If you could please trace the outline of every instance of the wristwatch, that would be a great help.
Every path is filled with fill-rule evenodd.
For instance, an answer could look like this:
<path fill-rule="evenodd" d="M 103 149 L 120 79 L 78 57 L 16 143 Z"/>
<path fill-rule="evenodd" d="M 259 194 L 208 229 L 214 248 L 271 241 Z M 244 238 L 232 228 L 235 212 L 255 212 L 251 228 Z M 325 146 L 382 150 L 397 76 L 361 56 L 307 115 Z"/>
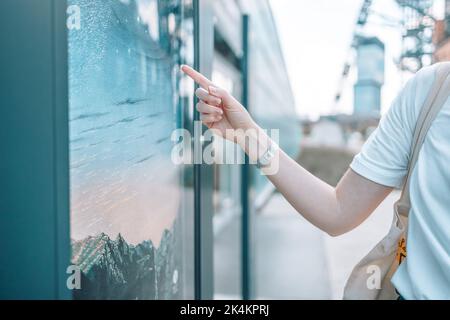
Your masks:
<path fill-rule="evenodd" d="M 277 144 L 273 142 L 271 142 L 268 148 L 264 154 L 257 160 L 256 165 L 259 169 L 265 168 L 269 166 L 270 166 L 271 163 L 276 154 L 276 153 L 279 148 Z"/>

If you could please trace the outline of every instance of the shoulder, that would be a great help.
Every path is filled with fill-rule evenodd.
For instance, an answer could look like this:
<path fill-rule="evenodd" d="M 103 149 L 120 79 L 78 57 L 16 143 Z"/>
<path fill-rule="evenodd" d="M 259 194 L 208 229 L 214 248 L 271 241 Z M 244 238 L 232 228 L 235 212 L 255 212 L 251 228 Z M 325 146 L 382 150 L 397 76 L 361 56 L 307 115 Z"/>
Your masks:
<path fill-rule="evenodd" d="M 416 124 L 417 118 L 434 82 L 439 64 L 423 68 L 411 77 L 399 94 L 388 111 L 383 117 L 378 127 L 370 137 L 352 163 L 351 168 L 357 173 L 370 180 L 383 185 L 393 187 L 400 187 L 407 172 L 413 135 Z"/>
<path fill-rule="evenodd" d="M 418 71 L 412 80 L 415 82 L 416 94 L 417 96 L 423 95 L 427 96 L 436 78 L 437 72 L 439 70 L 444 72 L 443 68 L 444 69 L 450 70 L 450 62 L 441 62 L 425 67 Z"/>
<path fill-rule="evenodd" d="M 450 63 L 444 62 L 440 62 L 442 63 L 437 63 L 430 66 L 427 66 L 422 68 L 416 73 L 415 78 L 418 80 L 416 81 L 432 80 L 434 79 L 436 71 L 440 66 L 445 65 Z"/>
<path fill-rule="evenodd" d="M 435 79 L 436 74 L 436 70 L 438 69 L 441 64 L 433 64 L 435 65 L 428 66 L 421 69 L 412 77 L 408 83 L 405 88 L 407 90 L 411 97 L 415 97 L 416 102 L 420 102 L 420 98 L 425 98 L 430 90 L 433 83 Z"/>
<path fill-rule="evenodd" d="M 424 98 L 421 96 L 427 96 L 431 89 L 436 77 L 437 71 L 444 68 L 450 69 L 450 62 L 441 62 L 425 67 L 419 70 L 411 80 L 413 82 L 415 91 L 417 98 Z"/>
<path fill-rule="evenodd" d="M 391 112 L 396 113 L 411 130 L 414 128 L 417 119 L 435 80 L 437 70 L 443 65 L 450 65 L 450 62 L 444 62 L 425 67 L 419 70 L 416 74 L 411 77 L 399 94 L 396 101 L 393 104 Z"/>

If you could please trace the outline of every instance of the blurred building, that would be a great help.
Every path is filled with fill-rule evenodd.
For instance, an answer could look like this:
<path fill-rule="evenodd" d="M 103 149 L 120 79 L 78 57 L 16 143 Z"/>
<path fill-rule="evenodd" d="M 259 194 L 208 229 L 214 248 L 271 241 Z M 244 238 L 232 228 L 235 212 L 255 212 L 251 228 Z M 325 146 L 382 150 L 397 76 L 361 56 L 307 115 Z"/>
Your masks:
<path fill-rule="evenodd" d="M 431 63 L 433 51 L 432 46 L 432 39 L 431 35 L 434 27 L 433 9 L 434 1 L 432 0 L 397 0 L 397 2 L 402 9 L 403 38 L 402 39 L 402 53 L 400 59 L 400 65 L 403 70 L 407 70 L 412 72 L 416 72 L 423 67 Z"/>
<path fill-rule="evenodd" d="M 302 120 L 303 137 L 302 142 L 302 146 L 309 147 L 331 147 L 345 149 L 349 149 L 357 152 L 362 144 L 379 124 L 380 116 L 362 116 L 343 114 L 337 114 L 333 115 L 326 115 L 322 116 L 316 121 L 312 121 L 305 119 Z"/>
<path fill-rule="evenodd" d="M 357 82 L 354 87 L 354 114 L 360 116 L 368 116 L 379 115 L 381 106 L 381 90 L 384 83 L 385 55 L 385 50 L 384 43 L 375 37 L 360 37 L 357 49 L 357 61 L 358 77 Z"/>
<path fill-rule="evenodd" d="M 323 118 L 319 121 L 313 126 L 312 126 L 310 134 L 307 138 L 303 140 L 303 145 L 325 146 L 340 147 L 344 147 L 345 140 L 344 139 L 343 129 L 338 122 L 328 118 Z"/>
<path fill-rule="evenodd" d="M 214 4 L 215 26 L 215 57 L 213 74 L 224 73 L 223 62 L 227 60 L 232 61 L 234 56 L 239 56 L 242 51 L 241 30 L 241 16 L 244 12 L 250 15 L 249 69 L 249 110 L 260 125 L 266 129 L 276 129 L 280 131 L 280 146 L 291 155 L 295 157 L 298 151 L 300 129 L 298 125 L 298 120 L 295 108 L 295 102 L 278 34 L 277 28 L 270 5 L 269 0 L 216 0 Z M 257 190 L 262 190 L 267 184 L 267 179 L 256 177 L 257 181 Z M 240 79 L 235 79 L 231 81 L 235 88 Z M 238 89 L 235 95 L 240 96 Z"/>
<path fill-rule="evenodd" d="M 241 99 L 243 91 L 243 72 L 241 68 L 240 59 L 244 50 L 242 38 L 243 27 L 242 14 L 249 14 L 248 71 L 248 107 L 251 114 L 263 128 L 279 130 L 280 145 L 291 157 L 296 157 L 299 151 L 301 132 L 295 109 L 295 102 L 276 26 L 268 0 L 212 0 L 214 28 L 214 50 L 212 60 L 212 77 L 215 82 L 228 89 L 235 96 Z M 243 266 L 241 240 L 242 188 L 243 178 L 240 166 L 230 165 L 215 165 L 214 230 L 214 294 L 216 298 L 236 298 L 242 295 L 242 276 L 241 271 Z M 252 170 L 250 177 L 250 211 L 253 211 L 268 199 L 274 188 L 267 178 Z M 227 150 L 235 148 L 234 144 L 225 142 Z M 259 284 L 253 281 L 252 288 L 256 292 Z M 255 248 L 257 243 L 250 247 Z M 258 267 L 253 265 L 252 270 Z"/>

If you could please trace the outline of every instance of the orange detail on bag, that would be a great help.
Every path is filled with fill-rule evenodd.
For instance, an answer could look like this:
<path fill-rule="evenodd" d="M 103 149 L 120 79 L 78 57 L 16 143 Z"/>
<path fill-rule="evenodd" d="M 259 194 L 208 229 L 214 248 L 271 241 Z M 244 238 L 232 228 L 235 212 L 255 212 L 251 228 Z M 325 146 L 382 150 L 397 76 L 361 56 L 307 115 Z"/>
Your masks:
<path fill-rule="evenodd" d="M 396 257 L 396 261 L 398 262 L 399 266 L 407 256 L 406 245 L 406 239 L 407 238 L 403 237 L 399 240 L 398 245 Z"/>

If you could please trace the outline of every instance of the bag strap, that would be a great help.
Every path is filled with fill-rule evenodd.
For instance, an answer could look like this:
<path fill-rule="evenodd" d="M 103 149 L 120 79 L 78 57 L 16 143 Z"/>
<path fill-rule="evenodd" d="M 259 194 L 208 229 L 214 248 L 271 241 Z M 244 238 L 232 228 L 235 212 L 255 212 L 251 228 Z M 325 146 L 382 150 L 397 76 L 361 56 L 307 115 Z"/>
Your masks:
<path fill-rule="evenodd" d="M 415 128 L 411 148 L 410 159 L 407 174 L 400 199 L 397 203 L 398 212 L 407 218 L 410 210 L 410 180 L 420 152 L 428 131 L 436 117 L 449 97 L 450 91 L 450 62 L 444 62 L 437 65 L 435 80 L 420 113 Z"/>

